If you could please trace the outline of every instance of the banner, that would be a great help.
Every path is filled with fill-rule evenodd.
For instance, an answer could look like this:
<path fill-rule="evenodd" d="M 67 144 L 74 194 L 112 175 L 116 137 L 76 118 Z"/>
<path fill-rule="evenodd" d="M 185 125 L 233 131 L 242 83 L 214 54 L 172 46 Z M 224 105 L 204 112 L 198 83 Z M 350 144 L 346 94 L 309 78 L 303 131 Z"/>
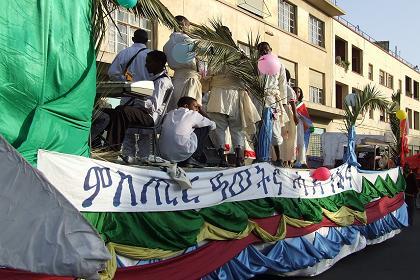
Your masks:
<path fill-rule="evenodd" d="M 279 168 L 275 167 L 268 163 L 260 163 L 242 167 L 209 171 L 188 172 L 188 176 L 192 184 L 192 189 L 183 190 L 169 177 L 167 173 L 156 168 L 126 166 L 77 156 L 39 150 L 38 155 L 38 168 L 47 178 L 79 211 L 90 212 L 140 212 L 173 211 L 204 208 L 226 202 L 241 201 L 269 197 L 301 198 L 306 199 L 326 197 L 350 190 L 361 192 L 362 185 L 362 174 L 354 167 L 345 165 L 331 170 L 331 178 L 326 181 L 316 181 L 311 178 L 308 171 Z M 385 172 L 375 172 L 371 174 L 363 174 L 363 176 L 374 183 L 378 175 L 384 178 L 389 175 L 394 182 L 398 177 L 398 168 Z"/>

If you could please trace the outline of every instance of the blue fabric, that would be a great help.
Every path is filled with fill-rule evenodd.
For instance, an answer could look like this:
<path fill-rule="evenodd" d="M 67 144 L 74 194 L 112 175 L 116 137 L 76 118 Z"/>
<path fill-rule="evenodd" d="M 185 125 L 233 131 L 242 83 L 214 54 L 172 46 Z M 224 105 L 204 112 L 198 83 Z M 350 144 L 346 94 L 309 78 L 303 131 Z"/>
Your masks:
<path fill-rule="evenodd" d="M 260 251 L 253 245 L 249 246 L 236 257 L 218 269 L 203 278 L 205 280 L 213 280 L 220 279 L 224 280 L 237 279 L 249 279 L 259 274 L 270 273 L 286 273 L 313 266 L 324 259 L 332 259 L 336 257 L 344 245 L 350 245 L 355 243 L 358 239 L 359 233 L 369 239 L 375 239 L 394 230 L 404 228 L 407 224 L 407 210 L 405 204 L 394 213 L 389 214 L 383 218 L 371 224 L 364 226 L 355 226 L 330 228 L 326 238 L 319 233 L 315 233 L 315 237 L 312 243 L 308 241 L 305 237 L 300 237 L 282 240 L 270 247 Z"/>
<path fill-rule="evenodd" d="M 351 126 L 348 131 L 348 143 L 346 152 L 344 155 L 343 161 L 353 166 L 360 167 L 360 165 L 357 161 L 357 157 L 355 152 L 356 136 L 355 127 L 353 126 Z"/>
<path fill-rule="evenodd" d="M 262 121 L 258 136 L 258 140 L 256 152 L 256 157 L 258 161 L 269 161 L 270 157 L 270 151 L 273 129 L 273 114 L 272 109 L 268 107 L 269 108 L 264 108 L 263 112 Z"/>

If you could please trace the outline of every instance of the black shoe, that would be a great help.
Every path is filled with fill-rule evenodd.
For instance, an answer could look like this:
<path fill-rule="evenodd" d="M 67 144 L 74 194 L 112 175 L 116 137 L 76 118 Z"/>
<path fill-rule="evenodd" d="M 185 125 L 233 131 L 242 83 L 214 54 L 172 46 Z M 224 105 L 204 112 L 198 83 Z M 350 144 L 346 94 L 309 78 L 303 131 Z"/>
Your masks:
<path fill-rule="evenodd" d="M 179 168 L 180 167 L 193 168 L 202 168 L 206 167 L 204 166 L 199 162 L 193 158 L 191 156 L 190 158 L 184 161 L 178 163 Z"/>

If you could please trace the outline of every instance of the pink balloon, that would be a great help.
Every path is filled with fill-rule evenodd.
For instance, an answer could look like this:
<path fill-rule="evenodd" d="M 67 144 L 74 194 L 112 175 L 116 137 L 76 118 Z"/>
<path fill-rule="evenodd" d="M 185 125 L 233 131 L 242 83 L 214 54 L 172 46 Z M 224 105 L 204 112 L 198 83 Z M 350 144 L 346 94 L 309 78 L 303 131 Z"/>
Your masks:
<path fill-rule="evenodd" d="M 259 71 L 263 74 L 270 75 L 275 75 L 279 73 L 280 71 L 280 62 L 277 56 L 271 54 L 267 54 L 260 57 L 258 61 L 258 67 Z"/>
<path fill-rule="evenodd" d="M 310 176 L 314 179 L 320 181 L 324 181 L 328 180 L 331 176 L 330 170 L 328 168 L 324 167 L 320 167 L 312 171 L 312 172 Z"/>

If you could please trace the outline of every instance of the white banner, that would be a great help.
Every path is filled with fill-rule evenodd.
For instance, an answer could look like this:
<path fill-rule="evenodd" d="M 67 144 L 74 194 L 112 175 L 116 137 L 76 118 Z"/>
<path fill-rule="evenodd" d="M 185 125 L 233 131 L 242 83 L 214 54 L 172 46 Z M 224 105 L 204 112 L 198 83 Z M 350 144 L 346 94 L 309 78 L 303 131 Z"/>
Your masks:
<path fill-rule="evenodd" d="M 137 212 L 172 211 L 203 208 L 226 202 L 249 200 L 268 197 L 307 198 L 322 198 L 350 190 L 361 192 L 362 184 L 362 174 L 358 173 L 356 168 L 343 165 L 331 171 L 332 176 L 328 181 L 315 181 L 309 176 L 309 172 L 292 169 L 277 168 L 267 163 L 260 163 L 238 168 L 211 171 L 191 172 L 187 174 L 192 183 L 192 189 L 182 190 L 166 173 L 156 168 L 142 168 L 126 166 L 83 157 L 39 150 L 38 156 L 38 168 L 63 195 L 80 211 L 91 212 Z M 390 171 L 371 174 L 366 177 L 373 182 L 379 174 L 384 178 L 389 173 L 394 182 L 398 176 L 398 168 Z"/>

